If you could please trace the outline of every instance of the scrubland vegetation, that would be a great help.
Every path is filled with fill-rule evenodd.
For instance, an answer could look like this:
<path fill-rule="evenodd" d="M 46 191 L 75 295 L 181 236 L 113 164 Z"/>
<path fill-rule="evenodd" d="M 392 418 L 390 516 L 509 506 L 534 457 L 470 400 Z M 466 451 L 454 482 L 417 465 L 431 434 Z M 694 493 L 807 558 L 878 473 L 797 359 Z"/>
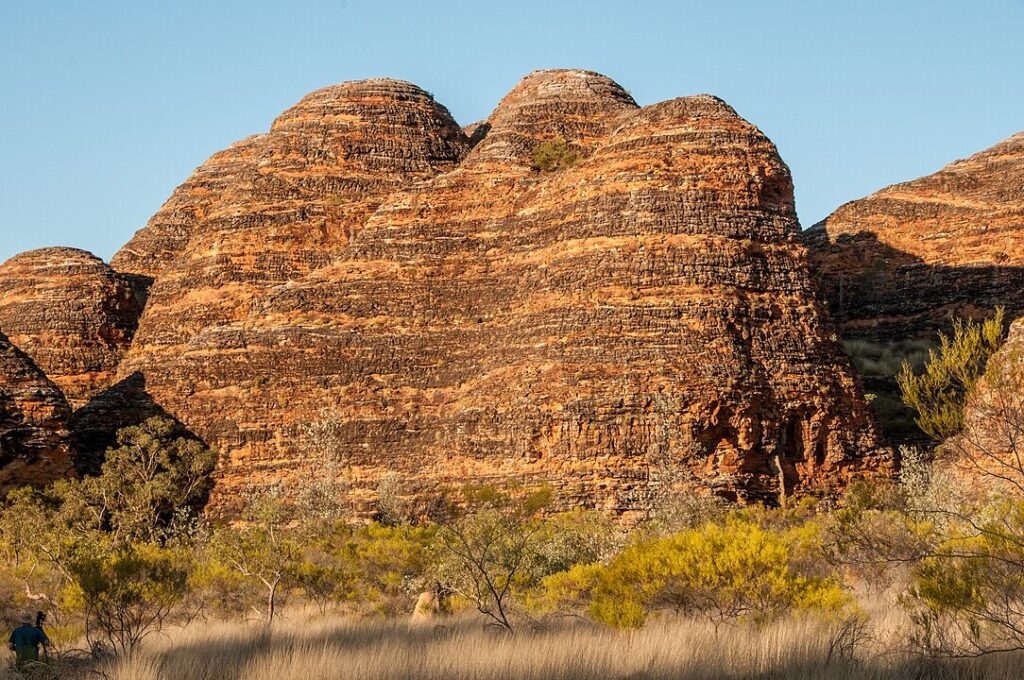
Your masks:
<path fill-rule="evenodd" d="M 907 369 L 900 381 L 924 428 L 939 422 L 944 443 L 935 452 L 904 448 L 898 477 L 855 482 L 839 497 L 780 499 L 779 507 L 734 507 L 707 496 L 653 490 L 648 513 L 629 522 L 587 510 L 551 514 L 547 489 L 468 488 L 429 508 L 410 504 L 397 477 L 381 482 L 376 522 L 356 523 L 344 503 L 344 463 L 331 460 L 331 418 L 308 426 L 308 448 L 325 456 L 325 474 L 292 487 L 252 489 L 238 522 L 218 522 L 202 517 L 216 456 L 166 421 L 152 420 L 121 432 L 99 475 L 11 493 L 0 514 L 0 604 L 5 615 L 36 609 L 49 610 L 53 665 L 25 672 L 41 677 L 176 678 L 335 678 L 1011 678 L 1024 669 L 1024 463 L 1015 438 L 997 457 L 964 427 L 963 408 L 969 403 L 1006 431 L 1024 432 L 1024 369 L 990 365 L 986 385 L 1010 396 L 973 403 L 975 388 L 1001 338 L 991 327 L 964 324 L 933 353 L 923 374 Z M 975 461 L 980 484 L 964 484 L 949 459 Z M 950 377 L 945 389 L 932 389 L 941 374 Z"/>

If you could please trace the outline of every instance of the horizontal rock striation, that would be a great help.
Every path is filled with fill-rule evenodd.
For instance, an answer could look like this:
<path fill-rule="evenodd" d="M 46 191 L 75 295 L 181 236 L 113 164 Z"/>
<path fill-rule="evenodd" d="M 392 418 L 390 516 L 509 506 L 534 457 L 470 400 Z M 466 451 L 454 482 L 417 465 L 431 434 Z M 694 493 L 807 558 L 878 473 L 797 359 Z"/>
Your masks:
<path fill-rule="evenodd" d="M 27 355 L 14 346 L 4 334 L 0 333 L 0 494 L 23 484 L 44 484 L 68 475 L 73 472 L 68 424 L 71 413 L 70 408 L 59 388 L 43 374 Z"/>
<path fill-rule="evenodd" d="M 902 360 L 917 365 L 927 357 L 926 348 L 937 343 L 937 330 L 948 330 L 952 316 L 979 317 L 989 315 L 996 306 L 1005 306 L 1011 318 L 1024 313 L 1024 133 L 1019 133 L 983 152 L 951 164 L 932 175 L 886 188 L 865 198 L 845 204 L 805 234 L 813 264 L 832 313 L 868 389 L 877 396 L 872 403 L 891 441 L 920 444 L 928 442 L 913 422 L 913 414 L 902 405 L 895 377 Z"/>
<path fill-rule="evenodd" d="M 0 265 L 0 327 L 12 343 L 27 354 L 42 371 L 61 388 L 73 406 L 81 406 L 94 394 L 110 385 L 119 363 L 132 339 L 141 309 L 129 283 L 101 260 L 88 252 L 71 248 L 45 248 L 20 254 Z"/>
<path fill-rule="evenodd" d="M 217 204 L 228 190 L 234 187 L 241 179 L 240 175 L 246 167 L 251 167 L 258 162 L 264 136 L 256 135 L 240 141 L 212 156 L 195 171 L 171 196 L 158 211 L 111 260 L 112 267 L 130 278 L 143 298 L 154 279 L 180 254 L 211 206 Z"/>
<path fill-rule="evenodd" d="M 930 334 L 954 315 L 975 315 L 1003 304 L 1015 315 L 1024 312 L 1024 131 L 965 160 L 956 161 L 932 175 L 886 188 L 865 198 L 845 204 L 806 233 L 808 245 L 834 317 L 847 332 L 864 336 L 885 337 Z"/>
<path fill-rule="evenodd" d="M 888 451 L 881 446 L 853 374 L 816 299 L 793 207 L 791 176 L 770 141 L 721 101 L 711 96 L 687 97 L 640 109 L 611 79 L 586 71 L 544 71 L 528 75 L 472 133 L 472 145 L 444 109 L 416 87 L 394 81 L 348 83 L 316 92 L 282 115 L 263 139 L 254 167 L 242 167 L 191 227 L 191 235 L 157 275 L 134 343 L 118 374 L 225 454 L 213 503 L 226 506 L 243 486 L 324 474 L 304 426 L 326 416 L 332 423 L 331 455 L 342 459 L 360 509 L 371 507 L 377 479 L 398 471 L 408 493 L 422 497 L 467 483 L 548 483 L 562 504 L 634 511 L 653 483 L 652 459 L 668 459 L 691 487 L 703 486 L 732 499 L 774 499 L 888 467 Z M 537 143 L 563 139 L 580 160 L 560 172 L 538 172 L 530 164 Z"/>

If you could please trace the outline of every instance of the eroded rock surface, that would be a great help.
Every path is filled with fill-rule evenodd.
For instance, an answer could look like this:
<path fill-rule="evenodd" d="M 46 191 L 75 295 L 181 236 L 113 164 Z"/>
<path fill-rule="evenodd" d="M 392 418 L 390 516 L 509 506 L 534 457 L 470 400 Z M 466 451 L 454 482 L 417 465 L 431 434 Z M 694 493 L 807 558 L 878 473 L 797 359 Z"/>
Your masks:
<path fill-rule="evenodd" d="M 59 388 L 43 374 L 27 355 L 14 346 L 4 334 L 0 333 L 0 494 L 22 484 L 44 484 L 70 474 L 73 470 L 69 444 L 68 421 L 71 413 L 70 408 Z"/>
<path fill-rule="evenodd" d="M 640 109 L 623 89 L 602 75 L 581 71 L 546 71 L 525 77 L 468 139 L 443 108 L 415 85 L 383 80 L 348 83 L 315 92 L 280 117 L 236 162 L 194 209 L 188 201 L 196 175 L 168 201 L 182 220 L 155 218 L 114 261 L 123 270 L 156 277 L 132 348 L 118 372 L 224 454 L 214 504 L 228 504 L 242 486 L 325 473 L 311 450 L 303 427 L 330 409 L 336 446 L 361 509 L 371 507 L 378 479 L 397 471 L 408 494 L 426 496 L 467 483 L 518 482 L 551 484 L 562 506 L 583 504 L 628 512 L 651 484 L 652 457 L 670 458 L 689 482 L 737 499 L 768 498 L 834 484 L 889 465 L 854 376 L 815 297 L 793 207 L 791 177 L 770 141 L 717 98 L 697 95 Z M 538 142 L 563 138 L 581 161 L 557 174 L 532 170 L 529 156 Z M 128 268 L 143 253 L 154 266 Z"/>
<path fill-rule="evenodd" d="M 899 443 L 925 444 L 928 440 L 913 423 L 914 414 L 902 405 L 895 377 L 904 359 L 917 367 L 927 358 L 927 349 L 937 344 L 937 331 L 947 331 L 954 316 L 979 318 L 991 314 L 994 307 L 1005 306 L 1011 319 L 1024 311 L 1024 132 L 964 160 L 956 161 L 932 175 L 883 189 L 867 197 L 845 204 L 805 234 L 813 264 L 847 348 L 862 373 L 866 389 L 878 396 L 872 403 L 890 440 Z"/>
<path fill-rule="evenodd" d="M 1002 304 L 1015 316 L 1024 310 L 1024 131 L 969 158 L 952 163 L 933 175 L 888 187 L 865 198 L 847 203 L 807 232 L 807 241 L 835 319 L 850 333 L 880 337 L 929 333 L 944 325 L 952 315 L 973 316 Z"/>
<path fill-rule="evenodd" d="M 27 354 L 44 373 L 59 386 L 73 406 L 81 406 L 94 394 L 110 385 L 119 363 L 132 339 L 141 309 L 129 283 L 101 260 L 88 252 L 72 248 L 45 248 L 20 254 L 0 265 L 0 327 L 12 343 Z"/>

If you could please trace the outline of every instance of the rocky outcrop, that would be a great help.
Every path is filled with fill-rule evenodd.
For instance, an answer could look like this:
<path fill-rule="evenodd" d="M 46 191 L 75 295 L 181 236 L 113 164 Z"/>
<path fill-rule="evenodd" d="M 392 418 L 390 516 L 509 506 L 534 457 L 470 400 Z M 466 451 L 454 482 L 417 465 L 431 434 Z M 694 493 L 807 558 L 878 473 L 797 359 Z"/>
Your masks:
<path fill-rule="evenodd" d="M 932 333 L 954 315 L 975 316 L 1002 304 L 1015 316 L 1024 310 L 1024 131 L 965 160 L 956 161 L 932 175 L 886 188 L 865 198 L 845 204 L 806 233 L 808 244 L 834 316 L 846 332 L 877 337 L 905 337 Z"/>
<path fill-rule="evenodd" d="M 120 267 L 140 253 L 168 252 L 156 267 L 135 272 L 156 277 L 133 347 L 118 372 L 223 454 L 214 504 L 226 504 L 242 486 L 326 473 L 305 426 L 329 417 L 332 455 L 342 459 L 359 508 L 370 508 L 379 478 L 397 471 L 408 494 L 422 496 L 464 484 L 514 481 L 552 485 L 562 506 L 583 504 L 628 512 L 654 481 L 652 458 L 669 459 L 689 481 L 735 499 L 767 499 L 833 484 L 888 465 L 854 376 L 815 297 L 794 211 L 790 173 L 767 138 L 714 96 L 688 97 L 640 109 L 614 81 L 585 71 L 548 71 L 528 75 L 473 132 L 473 146 L 443 108 L 415 86 L 394 81 L 347 83 L 313 93 L 278 119 L 196 211 L 179 188 L 175 212 L 196 217 L 185 229 L 167 229 L 155 218 L 114 261 Z M 530 166 L 538 142 L 565 140 L 580 162 L 562 172 L 539 172 Z"/>
<path fill-rule="evenodd" d="M 68 423 L 70 408 L 59 388 L 43 374 L 27 355 L 11 344 L 7 337 L 0 333 L 0 494 L 22 484 L 44 484 L 72 473 Z"/>
<path fill-rule="evenodd" d="M 111 260 L 112 267 L 130 278 L 140 296 L 144 297 L 153 281 L 182 251 L 200 222 L 205 218 L 210 206 L 218 204 L 227 190 L 234 188 L 240 181 L 240 174 L 244 169 L 253 167 L 258 163 L 264 135 L 257 135 L 238 142 L 212 156 L 204 163 L 181 185 L 173 193 L 159 210 Z"/>
<path fill-rule="evenodd" d="M 20 254 L 0 265 L 0 327 L 12 343 L 27 354 L 42 371 L 61 388 L 73 406 L 81 406 L 95 393 L 109 386 L 119 363 L 131 341 L 142 308 L 127 281 L 91 253 L 73 248 L 45 248 Z"/>
<path fill-rule="evenodd" d="M 928 442 L 913 422 L 914 414 L 902 405 L 895 376 L 904 359 L 917 366 L 927 358 L 927 349 L 937 343 L 937 330 L 948 330 L 952 316 L 984 317 L 998 306 L 1005 306 L 1011 318 L 1024 312 L 1024 133 L 1019 133 L 983 152 L 951 164 L 932 175 L 886 188 L 868 197 L 845 204 L 805 234 L 814 267 L 847 348 L 861 372 L 867 389 L 877 396 L 872 403 L 890 440 L 918 444 Z"/>

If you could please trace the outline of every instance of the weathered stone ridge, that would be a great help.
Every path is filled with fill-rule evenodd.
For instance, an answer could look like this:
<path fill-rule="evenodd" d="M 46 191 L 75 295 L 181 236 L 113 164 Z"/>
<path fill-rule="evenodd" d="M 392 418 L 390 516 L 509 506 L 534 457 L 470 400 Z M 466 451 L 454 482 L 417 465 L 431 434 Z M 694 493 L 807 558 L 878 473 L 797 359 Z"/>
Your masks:
<path fill-rule="evenodd" d="M 109 386 L 135 331 L 141 307 L 128 282 L 91 253 L 73 248 L 45 248 L 20 254 L 0 265 L 0 327 L 12 343 L 29 356 L 42 372 L 59 386 L 73 406 L 81 406 L 95 393 Z"/>
<path fill-rule="evenodd" d="M 152 279 L 166 272 L 195 237 L 201 240 L 188 246 L 189 275 L 209 266 L 222 273 L 223 283 L 249 278 L 237 272 L 253 266 L 272 281 L 286 280 L 328 261 L 330 250 L 342 247 L 381 198 L 402 185 L 454 167 L 466 150 L 468 141 L 446 110 L 416 86 L 401 81 L 376 79 L 327 87 L 309 94 L 275 120 L 268 134 L 252 136 L 213 156 L 176 190 L 160 210 L 111 261 L 116 270 Z M 179 275 L 186 266 L 178 262 L 169 275 Z"/>
<path fill-rule="evenodd" d="M 932 175 L 889 187 L 862 199 L 845 204 L 805 234 L 833 315 L 848 333 L 881 337 L 904 337 L 932 333 L 954 315 L 973 316 L 1003 304 L 1015 316 L 1024 311 L 1024 131 L 964 160 L 956 161 Z"/>
<path fill-rule="evenodd" d="M 473 146 L 445 110 L 417 87 L 395 81 L 348 83 L 316 92 L 282 115 L 214 192 L 202 193 L 202 209 L 189 206 L 189 189 L 176 191 L 174 213 L 197 216 L 178 232 L 152 221 L 114 263 L 122 264 L 159 241 L 159 265 L 136 271 L 156 278 L 133 345 L 118 373 L 225 454 L 214 503 L 227 503 L 242 486 L 305 475 L 319 466 L 304 445 L 301 429 L 329 406 L 341 420 L 339 452 L 349 464 L 357 499 L 370 503 L 378 478 L 398 470 L 411 492 L 423 495 L 462 484 L 514 480 L 552 484 L 562 503 L 628 511 L 648 480 L 651 453 L 667 454 L 687 469 L 692 484 L 738 499 L 770 498 L 833 484 L 889 466 L 855 378 L 817 301 L 794 213 L 790 173 L 769 140 L 719 99 L 702 94 L 641 108 L 614 81 L 586 71 L 546 71 L 528 75 L 473 132 Z M 540 173 L 529 166 L 535 144 L 558 137 L 579 151 L 580 163 L 559 173 Z M 188 236 L 165 240 L 160 231 Z"/>
<path fill-rule="evenodd" d="M 156 346 L 172 353 L 182 352 L 197 333 L 227 323 L 246 319 L 259 305 L 260 294 L 269 287 L 294 280 L 333 260 L 384 198 L 405 185 L 454 168 L 467 149 L 466 139 L 447 111 L 419 88 L 399 81 L 375 80 L 333 86 L 310 94 L 275 120 L 270 133 L 252 141 L 254 147 L 249 162 L 241 162 L 218 200 L 203 206 L 204 218 L 191 226 L 191 234 L 179 255 L 163 268 L 152 288 L 132 356 L 149 353 Z M 153 223 L 138 233 L 136 240 L 148 240 Z"/>
<path fill-rule="evenodd" d="M 70 408 L 59 388 L 43 374 L 27 355 L 14 346 L 4 334 L 0 333 L 0 494 L 16 486 L 27 484 L 42 484 L 59 479 L 73 472 L 69 441 L 68 421 L 71 413 Z"/>

